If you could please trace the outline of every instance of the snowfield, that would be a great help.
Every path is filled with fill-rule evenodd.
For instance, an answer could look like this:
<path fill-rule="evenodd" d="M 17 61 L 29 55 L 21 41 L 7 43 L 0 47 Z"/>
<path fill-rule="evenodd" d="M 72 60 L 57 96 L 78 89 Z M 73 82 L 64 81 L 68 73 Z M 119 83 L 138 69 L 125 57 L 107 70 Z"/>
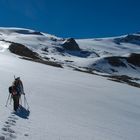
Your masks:
<path fill-rule="evenodd" d="M 20 59 L 16 56 L 7 51 L 0 53 L 0 75 L 1 79 L 0 84 L 1 93 L 0 104 L 1 111 L 0 112 L 0 126 L 1 130 L 0 139 L 9 140 L 15 139 L 22 140 L 85 140 L 139 140 L 140 134 L 140 117 L 140 98 L 139 89 L 126 85 L 110 81 L 105 78 L 97 76 L 61 68 L 57 68 Z M 30 111 L 26 119 L 24 118 L 21 111 L 19 115 L 13 114 L 12 107 L 8 102 L 8 107 L 5 106 L 8 95 L 8 87 L 13 82 L 13 75 L 20 76 L 23 81 L 27 100 L 30 107 Z M 23 107 L 27 108 L 24 104 L 24 99 L 22 96 L 22 103 Z"/>
<path fill-rule="evenodd" d="M 2 44 L 2 48 L 0 47 L 0 51 L 4 51 L 4 44 L 7 49 L 7 44 L 18 43 L 24 45 L 28 48 L 35 52 L 43 59 L 47 59 L 48 61 L 52 61 L 60 64 L 64 67 L 83 69 L 86 71 L 89 69 L 94 72 L 97 71 L 103 73 L 114 75 L 125 75 L 130 76 L 134 78 L 140 78 L 139 74 L 140 70 L 140 63 L 138 68 L 136 65 L 133 65 L 128 62 L 123 60 L 122 62 L 126 66 L 119 65 L 115 66 L 111 64 L 107 61 L 106 60 L 107 57 L 113 57 L 115 56 L 120 57 L 124 57 L 128 58 L 131 54 L 136 53 L 140 54 L 140 35 L 139 33 L 135 34 L 126 35 L 115 37 L 106 38 L 84 39 L 75 39 L 75 41 L 77 42 L 71 42 L 71 44 L 67 44 L 67 48 L 63 47 L 64 43 L 68 41 L 68 39 L 56 37 L 56 36 L 28 29 L 18 28 L 2 28 L 1 26 L 0 31 L 0 45 Z M 76 50 L 71 49 L 71 47 L 75 46 L 76 44 L 75 43 L 80 47 Z M 117 63 L 119 64 L 121 60 L 117 59 L 118 60 L 113 61 L 113 63 Z"/>
<path fill-rule="evenodd" d="M 99 39 L 80 39 L 76 41 L 81 50 L 79 51 L 63 50 L 62 45 L 66 40 L 55 36 L 27 29 L 15 28 L 0 28 L 0 89 L 0 140 L 133 140 L 140 140 L 140 95 L 139 88 L 134 87 L 121 83 L 108 80 L 107 77 L 103 77 L 92 74 L 75 71 L 71 68 L 76 68 L 84 70 L 88 68 L 90 69 L 95 68 L 97 74 L 112 75 L 114 74 L 119 75 L 125 74 L 132 77 L 140 78 L 140 68 L 138 62 L 135 66 L 127 62 L 126 59 L 131 53 L 140 53 L 140 45 L 138 40 L 140 35 L 124 36 L 115 38 Z M 19 56 L 11 53 L 8 49 L 12 42 L 16 43 L 20 43 L 32 50 L 36 52 L 42 57 L 48 57 L 49 60 L 60 63 L 64 68 L 61 68 L 54 67 L 19 58 Z M 8 88 L 12 83 L 14 79 L 14 74 L 16 77 L 20 76 L 23 83 L 26 96 L 22 96 L 21 104 L 22 106 L 17 113 L 13 112 L 13 102 L 8 99 L 8 105 L 5 106 L 9 95 Z M 124 56 L 120 59 L 115 57 L 115 65 L 121 64 L 122 66 L 116 66 L 112 65 L 112 58 L 109 64 L 110 59 L 105 59 L 112 56 Z M 139 83 L 140 80 L 136 82 Z"/>

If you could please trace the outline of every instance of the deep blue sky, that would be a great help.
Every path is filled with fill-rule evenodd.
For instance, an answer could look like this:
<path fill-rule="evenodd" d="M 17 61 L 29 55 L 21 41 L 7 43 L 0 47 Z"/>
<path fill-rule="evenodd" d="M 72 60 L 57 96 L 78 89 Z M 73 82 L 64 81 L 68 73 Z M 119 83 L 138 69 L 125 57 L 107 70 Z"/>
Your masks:
<path fill-rule="evenodd" d="M 113 36 L 140 31 L 140 0 L 0 0 L 0 26 L 5 27 L 22 27 L 27 28 L 34 29 L 38 31 L 46 32 L 52 34 L 62 37 L 88 38 L 95 37 L 102 37 Z"/>

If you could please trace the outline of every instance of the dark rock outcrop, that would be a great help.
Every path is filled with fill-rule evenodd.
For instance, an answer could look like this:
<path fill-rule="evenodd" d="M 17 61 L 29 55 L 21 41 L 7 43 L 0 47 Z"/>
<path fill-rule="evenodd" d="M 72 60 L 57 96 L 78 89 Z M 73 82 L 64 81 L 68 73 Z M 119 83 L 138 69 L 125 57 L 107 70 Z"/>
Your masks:
<path fill-rule="evenodd" d="M 123 59 L 123 57 L 119 57 L 115 56 L 117 57 L 108 57 L 104 59 L 108 60 L 108 63 L 113 66 L 117 67 L 122 66 L 122 67 L 126 67 L 125 63 L 123 63 L 121 59 Z"/>
<path fill-rule="evenodd" d="M 50 61 L 46 61 L 39 59 L 31 59 L 23 57 L 20 58 L 23 59 L 35 62 L 43 64 L 52 66 L 60 68 L 64 68 L 61 66 L 62 65 L 56 62 Z M 48 57 L 48 59 L 49 59 L 49 58 Z"/>
<path fill-rule="evenodd" d="M 136 66 L 139 66 L 140 68 L 140 54 L 132 53 L 127 59 L 128 63 L 130 63 Z"/>
<path fill-rule="evenodd" d="M 124 42 L 129 42 L 140 41 L 140 36 L 136 35 L 128 35 L 121 40 Z"/>
<path fill-rule="evenodd" d="M 80 50 L 79 46 L 73 38 L 70 38 L 66 40 L 62 45 L 64 49 L 72 51 L 80 51 Z"/>
<path fill-rule="evenodd" d="M 131 53 L 133 54 L 129 54 L 131 55 L 127 57 L 119 57 L 115 56 L 111 57 L 107 57 L 104 59 L 108 60 L 108 63 L 113 66 L 117 67 L 122 66 L 122 67 L 126 67 L 126 64 L 121 60 L 124 60 L 128 62 L 128 63 L 133 65 L 136 66 L 140 67 L 140 54 L 135 53 Z"/>
<path fill-rule="evenodd" d="M 21 44 L 17 43 L 11 43 L 10 47 L 9 45 L 9 50 L 13 53 L 21 56 L 28 57 L 34 59 L 39 59 L 38 54 L 34 52 L 25 46 Z"/>
<path fill-rule="evenodd" d="M 57 67 L 62 68 L 61 64 L 57 63 L 58 62 L 49 61 L 49 58 L 43 58 L 46 59 L 47 60 L 42 60 L 44 59 L 39 57 L 39 55 L 35 52 L 34 52 L 25 46 L 21 44 L 17 43 L 13 43 L 13 41 L 9 47 L 9 49 L 11 52 L 20 56 L 23 56 L 19 58 L 21 58 L 27 60 L 36 62 L 48 65 Z"/>

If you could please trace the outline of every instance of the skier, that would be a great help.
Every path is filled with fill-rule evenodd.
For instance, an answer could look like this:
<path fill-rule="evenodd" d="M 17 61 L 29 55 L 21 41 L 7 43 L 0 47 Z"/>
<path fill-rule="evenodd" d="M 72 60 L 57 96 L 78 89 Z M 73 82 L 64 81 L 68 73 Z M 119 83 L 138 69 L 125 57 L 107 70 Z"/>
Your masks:
<path fill-rule="evenodd" d="M 16 112 L 19 106 L 19 101 L 22 93 L 23 94 L 25 95 L 22 81 L 21 82 L 20 77 L 16 77 L 18 78 L 15 78 L 15 80 L 12 85 L 12 93 L 13 103 L 14 101 L 13 106 L 13 107 Z"/>

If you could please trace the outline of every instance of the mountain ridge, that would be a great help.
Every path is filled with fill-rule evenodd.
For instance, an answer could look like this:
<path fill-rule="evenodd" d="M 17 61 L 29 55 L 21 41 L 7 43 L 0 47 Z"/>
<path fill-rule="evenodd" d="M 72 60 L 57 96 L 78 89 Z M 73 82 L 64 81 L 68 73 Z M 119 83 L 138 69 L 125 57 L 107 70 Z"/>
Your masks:
<path fill-rule="evenodd" d="M 3 48 L 4 42 L 9 43 L 9 46 L 13 45 L 11 44 L 19 44 L 19 47 L 23 45 L 39 57 L 31 57 L 24 54 L 21 52 L 26 52 L 24 47 L 20 53 L 14 53 L 26 58 L 27 57 L 32 58 L 33 61 L 37 62 L 41 62 L 45 64 L 49 64 L 54 66 L 57 65 L 61 65 L 60 67 L 70 68 L 72 69 L 90 73 L 103 75 L 118 76 L 125 75 L 131 79 L 140 78 L 140 60 L 139 62 L 140 56 L 140 34 L 137 33 L 120 36 L 115 37 L 103 38 L 82 39 L 66 38 L 61 38 L 45 33 L 28 29 L 22 28 L 0 28 L 0 36 L 1 48 Z M 14 48 L 18 50 L 18 45 Z M 15 50 L 14 52 L 19 52 Z M 34 60 L 39 59 L 41 60 Z M 133 54 L 133 60 L 132 56 Z M 5 49 L 0 49 L 3 50 Z"/>

